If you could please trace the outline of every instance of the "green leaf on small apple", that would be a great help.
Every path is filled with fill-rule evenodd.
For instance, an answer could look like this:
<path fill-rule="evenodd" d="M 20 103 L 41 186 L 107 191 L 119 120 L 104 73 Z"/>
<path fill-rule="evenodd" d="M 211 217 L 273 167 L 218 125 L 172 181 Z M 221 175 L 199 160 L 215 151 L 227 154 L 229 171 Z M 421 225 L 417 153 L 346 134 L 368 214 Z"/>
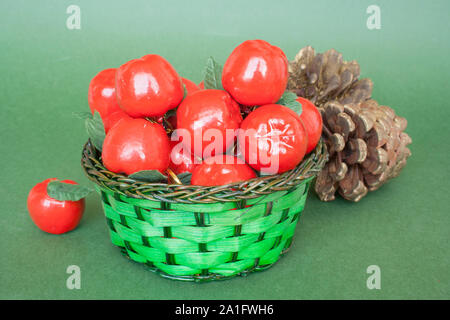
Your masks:
<path fill-rule="evenodd" d="M 101 151 L 102 149 L 103 142 L 106 136 L 104 127 L 103 122 L 98 112 L 95 112 L 93 117 L 85 119 L 85 124 L 86 130 L 91 141 L 97 149 Z"/>
<path fill-rule="evenodd" d="M 154 183 L 155 182 L 163 182 L 167 181 L 167 176 L 163 175 L 160 171 L 156 170 L 143 170 L 134 173 L 128 176 L 130 178 L 134 180 L 138 180 L 146 182 Z"/>
<path fill-rule="evenodd" d="M 216 62 L 213 57 L 209 57 L 206 64 L 204 80 L 204 88 L 207 89 L 216 89 L 223 90 L 222 81 L 222 72 L 223 66 Z"/>
<path fill-rule="evenodd" d="M 285 106 L 289 108 L 295 112 L 299 115 L 301 115 L 302 111 L 302 105 L 297 100 L 296 102 L 297 96 L 294 92 L 289 91 L 285 91 L 282 96 L 276 103 Z"/>
<path fill-rule="evenodd" d="M 50 181 L 47 186 L 47 194 L 52 198 L 61 201 L 77 201 L 81 199 L 86 197 L 90 192 L 94 191 L 94 189 L 89 187 L 81 186 L 83 185 L 65 183 L 60 181 Z"/>

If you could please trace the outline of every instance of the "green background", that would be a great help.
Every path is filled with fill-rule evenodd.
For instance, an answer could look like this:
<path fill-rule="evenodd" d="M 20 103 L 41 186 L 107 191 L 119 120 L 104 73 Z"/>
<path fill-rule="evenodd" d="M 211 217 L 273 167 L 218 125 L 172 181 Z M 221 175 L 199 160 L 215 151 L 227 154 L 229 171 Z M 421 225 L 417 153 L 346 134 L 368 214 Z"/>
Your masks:
<path fill-rule="evenodd" d="M 449 79 L 449 1 L 261 1 L 18 1 L 0 1 L 0 130 L 1 134 L 0 235 L 0 298 L 49 299 L 399 299 L 450 299 L 449 140 L 450 136 Z M 200 284 L 174 282 L 159 277 L 138 264 L 127 261 L 110 242 L 98 194 L 89 195 L 84 217 L 75 231 L 59 236 L 44 233 L 34 226 L 27 213 L 26 198 L 33 185 L 49 177 L 68 178 L 85 185 L 89 183 L 80 166 L 81 149 L 86 139 L 83 123 L 72 116 L 72 111 L 88 111 L 87 92 L 90 79 L 101 69 L 118 66 L 130 59 L 156 52 L 168 59 L 182 76 L 200 82 L 205 60 L 211 55 L 222 63 L 234 47 L 245 39 L 262 38 L 282 48 L 291 60 L 303 46 L 310 45 L 322 52 L 332 47 L 343 53 L 346 60 L 356 59 L 361 64 L 362 76 L 374 79 L 374 99 L 393 108 L 409 121 L 407 131 L 412 137 L 412 156 L 400 176 L 356 204 L 339 199 L 330 203 L 322 203 L 311 193 L 297 229 L 292 250 L 276 266 L 264 272 L 223 282 Z M 66 9 L 72 3 L 81 7 L 81 30 L 66 29 Z M 77 264 L 81 269 L 81 290 L 66 289 L 66 267 Z M 375 3 L 381 7 L 381 30 L 368 30 L 366 7 Z M 366 286 L 368 265 L 378 265 L 381 269 L 381 290 L 369 290 Z"/>

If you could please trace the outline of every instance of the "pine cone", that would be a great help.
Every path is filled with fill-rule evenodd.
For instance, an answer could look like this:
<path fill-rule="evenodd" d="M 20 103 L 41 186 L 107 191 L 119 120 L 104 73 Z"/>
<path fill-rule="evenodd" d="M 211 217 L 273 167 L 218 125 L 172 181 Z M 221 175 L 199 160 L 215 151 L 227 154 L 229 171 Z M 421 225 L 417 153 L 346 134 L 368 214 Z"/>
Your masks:
<path fill-rule="evenodd" d="M 371 96 L 373 84 L 370 79 L 359 79 L 360 73 L 360 69 L 359 64 L 355 61 L 347 62 L 343 61 L 342 54 L 333 49 L 329 50 L 324 53 L 320 53 L 316 54 L 314 49 L 309 46 L 300 50 L 293 61 L 289 64 L 289 71 L 290 75 L 288 83 L 288 89 L 294 92 L 299 96 L 303 97 L 311 101 L 317 106 L 322 106 L 329 101 L 335 100 L 341 103 L 358 103 L 369 99 Z"/>
<path fill-rule="evenodd" d="M 375 100 L 368 100 L 363 102 L 343 104 L 336 101 L 329 101 L 320 108 L 323 120 L 323 136 L 326 142 L 330 154 L 329 161 L 318 175 L 314 189 L 322 201 L 329 201 L 334 200 L 336 191 L 347 200 L 358 201 L 370 191 L 374 191 L 391 178 L 397 176 L 406 163 L 407 159 L 411 154 L 407 146 L 411 143 L 411 139 L 404 131 L 407 125 L 406 119 L 397 116 L 393 110 L 386 106 L 379 106 Z"/>
<path fill-rule="evenodd" d="M 378 106 L 377 102 L 371 99 L 373 84 L 370 79 L 359 79 L 360 73 L 360 65 L 355 61 L 344 61 L 341 54 L 332 48 L 324 53 L 316 53 L 312 47 L 308 46 L 300 50 L 293 61 L 289 65 L 289 74 L 288 89 L 313 102 L 321 110 L 324 123 L 323 136 L 327 144 L 330 155 L 329 161 L 317 177 L 315 189 L 321 200 L 326 201 L 334 200 L 337 191 L 346 199 L 353 201 L 358 201 L 370 191 L 376 190 L 389 179 L 398 175 L 411 153 L 407 146 L 411 141 L 410 137 L 404 132 L 407 124 L 405 119 L 397 116 L 391 108 L 384 106 Z"/>

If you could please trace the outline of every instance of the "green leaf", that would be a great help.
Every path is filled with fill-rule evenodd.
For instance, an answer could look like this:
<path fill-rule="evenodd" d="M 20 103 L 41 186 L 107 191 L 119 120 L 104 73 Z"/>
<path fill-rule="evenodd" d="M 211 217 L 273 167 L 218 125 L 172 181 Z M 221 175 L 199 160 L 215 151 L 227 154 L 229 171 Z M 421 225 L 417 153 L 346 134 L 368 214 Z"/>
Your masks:
<path fill-rule="evenodd" d="M 75 112 L 71 113 L 74 114 L 72 115 L 82 120 L 86 120 L 86 119 L 90 118 L 92 119 L 93 117 L 91 113 L 90 112 L 86 112 L 85 111 L 81 112 Z"/>
<path fill-rule="evenodd" d="M 90 192 L 94 191 L 94 189 L 87 187 L 75 184 L 70 184 L 58 181 L 50 181 L 47 186 L 47 192 L 50 197 L 57 200 L 62 201 L 77 201 L 81 199 L 86 197 Z"/>
<path fill-rule="evenodd" d="M 209 57 L 207 61 L 205 70 L 204 83 L 204 88 L 207 89 L 216 89 L 223 90 L 222 83 L 222 69 L 223 67 L 215 61 L 213 57 Z"/>
<path fill-rule="evenodd" d="M 176 106 L 176 108 L 168 110 L 165 115 L 166 120 L 167 119 L 173 116 L 176 116 L 177 108 Z"/>
<path fill-rule="evenodd" d="M 188 93 L 187 89 L 184 83 L 183 84 L 183 88 L 184 92 L 183 97 L 183 101 L 185 99 Z"/>
<path fill-rule="evenodd" d="M 281 98 L 275 103 L 278 104 L 288 107 L 299 115 L 302 113 L 302 105 L 297 100 L 296 102 L 297 97 L 298 96 L 294 93 L 290 91 L 285 91 Z"/>
<path fill-rule="evenodd" d="M 157 170 L 142 170 L 144 171 L 139 171 L 132 174 L 128 176 L 128 177 L 132 179 L 137 180 L 153 183 L 154 182 L 160 182 L 167 181 L 167 177 Z"/>
<path fill-rule="evenodd" d="M 191 183 L 192 173 L 190 172 L 184 172 L 177 175 L 178 179 L 182 182 L 182 184 L 186 185 L 190 185 Z"/>
<path fill-rule="evenodd" d="M 103 122 L 98 112 L 95 112 L 94 116 L 91 118 L 86 118 L 85 120 L 85 124 L 86 130 L 91 141 L 97 149 L 101 151 L 102 149 L 103 142 L 105 138 L 105 132 Z"/>

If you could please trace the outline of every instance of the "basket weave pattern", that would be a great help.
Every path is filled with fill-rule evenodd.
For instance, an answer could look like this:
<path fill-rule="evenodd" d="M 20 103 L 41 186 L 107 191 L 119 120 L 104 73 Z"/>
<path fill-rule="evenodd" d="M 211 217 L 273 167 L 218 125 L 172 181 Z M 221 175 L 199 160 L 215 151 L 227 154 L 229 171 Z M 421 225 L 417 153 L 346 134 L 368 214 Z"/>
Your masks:
<path fill-rule="evenodd" d="M 320 142 L 315 151 L 295 169 L 280 175 L 256 178 L 246 182 L 217 187 L 205 187 L 144 182 L 132 180 L 125 176 L 109 172 L 101 163 L 98 152 L 88 141 L 83 151 L 82 165 L 88 177 L 94 182 L 101 195 L 104 212 L 106 216 L 112 243 L 121 248 L 123 253 L 134 261 L 145 264 L 152 270 L 165 277 L 179 280 L 194 281 L 203 281 L 224 279 L 238 275 L 246 275 L 253 271 L 263 270 L 273 265 L 290 246 L 300 214 L 304 207 L 310 183 L 325 162 L 327 155 L 325 146 Z"/>

